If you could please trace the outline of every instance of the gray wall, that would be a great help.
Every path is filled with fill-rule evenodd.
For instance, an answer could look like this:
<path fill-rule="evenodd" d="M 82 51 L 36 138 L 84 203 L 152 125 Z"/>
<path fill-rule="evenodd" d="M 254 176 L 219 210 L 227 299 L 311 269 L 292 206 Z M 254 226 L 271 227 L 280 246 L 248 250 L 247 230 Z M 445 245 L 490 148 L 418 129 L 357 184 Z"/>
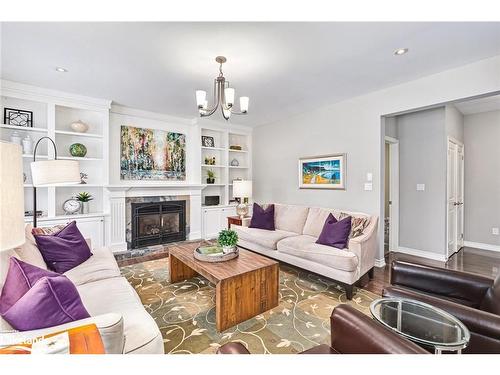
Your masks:
<path fill-rule="evenodd" d="M 445 108 L 440 108 L 398 116 L 397 121 L 400 155 L 399 161 L 400 197 L 399 205 L 400 209 L 399 238 L 399 245 L 403 247 L 445 255 L 446 243 L 445 229 L 446 225 L 446 159 L 445 128 Z M 416 184 L 425 184 L 425 191 L 417 191 Z"/>
<path fill-rule="evenodd" d="M 447 136 L 453 137 L 455 139 L 463 143 L 464 141 L 464 119 L 462 113 L 453 105 L 446 105 L 445 110 L 445 127 Z M 444 141 L 447 142 L 447 140 Z"/>
<path fill-rule="evenodd" d="M 500 245 L 500 236 L 492 234 L 492 227 L 500 227 L 500 111 L 488 112 L 464 116 L 465 164 L 465 215 L 465 240 L 493 245 Z"/>

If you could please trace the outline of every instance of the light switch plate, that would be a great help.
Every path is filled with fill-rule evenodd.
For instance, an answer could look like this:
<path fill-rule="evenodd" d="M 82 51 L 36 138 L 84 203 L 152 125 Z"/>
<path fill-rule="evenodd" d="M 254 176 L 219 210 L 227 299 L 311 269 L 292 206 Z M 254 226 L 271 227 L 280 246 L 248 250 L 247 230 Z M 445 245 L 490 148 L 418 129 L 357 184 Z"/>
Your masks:
<path fill-rule="evenodd" d="M 492 234 L 494 235 L 498 235 L 500 234 L 499 229 L 498 227 L 493 227 L 492 230 Z"/>
<path fill-rule="evenodd" d="M 373 180 L 373 174 L 370 172 L 366 174 L 366 179 L 368 182 L 372 182 Z"/>
<path fill-rule="evenodd" d="M 417 184 L 416 186 L 416 190 L 419 191 L 425 191 L 425 184 Z"/>
<path fill-rule="evenodd" d="M 364 190 L 367 191 L 372 191 L 373 189 L 373 184 L 371 183 L 365 183 L 364 186 Z"/>

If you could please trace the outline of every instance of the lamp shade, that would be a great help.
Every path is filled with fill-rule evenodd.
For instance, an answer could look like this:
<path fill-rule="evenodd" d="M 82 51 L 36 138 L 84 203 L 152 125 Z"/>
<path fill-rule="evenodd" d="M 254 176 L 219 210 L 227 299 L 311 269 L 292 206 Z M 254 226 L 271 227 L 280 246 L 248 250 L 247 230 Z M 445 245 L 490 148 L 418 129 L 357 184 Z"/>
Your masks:
<path fill-rule="evenodd" d="M 24 202 L 23 174 L 22 153 L 21 146 L 14 144 L 0 141 L 0 251 L 12 249 L 25 243 Z"/>
<path fill-rule="evenodd" d="M 36 161 L 31 163 L 32 184 L 36 187 L 80 184 L 81 181 L 80 174 L 79 162 L 72 160 L 46 160 L 42 161 Z"/>
<path fill-rule="evenodd" d="M 233 197 L 238 198 L 248 198 L 252 197 L 252 181 L 250 180 L 234 180 L 233 183 Z"/>

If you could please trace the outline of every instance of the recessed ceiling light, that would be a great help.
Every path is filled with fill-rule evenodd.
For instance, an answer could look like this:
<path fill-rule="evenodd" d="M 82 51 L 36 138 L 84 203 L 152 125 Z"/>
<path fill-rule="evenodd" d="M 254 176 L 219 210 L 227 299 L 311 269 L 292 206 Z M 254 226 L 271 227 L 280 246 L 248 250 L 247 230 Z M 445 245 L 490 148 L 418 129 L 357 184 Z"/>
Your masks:
<path fill-rule="evenodd" d="M 399 48 L 394 51 L 394 55 L 397 55 L 398 56 L 406 54 L 408 52 L 408 48 Z"/>
<path fill-rule="evenodd" d="M 62 67 L 57 67 L 54 69 L 58 72 L 68 72 L 68 70 Z"/>

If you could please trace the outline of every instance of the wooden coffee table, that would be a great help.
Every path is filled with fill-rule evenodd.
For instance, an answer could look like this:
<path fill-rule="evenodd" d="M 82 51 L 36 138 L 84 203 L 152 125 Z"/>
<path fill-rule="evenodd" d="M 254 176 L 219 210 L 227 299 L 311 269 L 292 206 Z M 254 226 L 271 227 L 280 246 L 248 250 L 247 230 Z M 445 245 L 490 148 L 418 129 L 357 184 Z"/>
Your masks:
<path fill-rule="evenodd" d="M 253 317 L 278 305 L 279 271 L 279 265 L 276 261 L 240 248 L 238 257 L 229 261 L 217 263 L 202 262 L 194 258 L 192 249 L 186 248 L 172 248 L 169 253 L 169 274 L 171 284 L 200 275 L 216 285 L 216 325 L 218 332 L 223 331 L 237 324 Z"/>

